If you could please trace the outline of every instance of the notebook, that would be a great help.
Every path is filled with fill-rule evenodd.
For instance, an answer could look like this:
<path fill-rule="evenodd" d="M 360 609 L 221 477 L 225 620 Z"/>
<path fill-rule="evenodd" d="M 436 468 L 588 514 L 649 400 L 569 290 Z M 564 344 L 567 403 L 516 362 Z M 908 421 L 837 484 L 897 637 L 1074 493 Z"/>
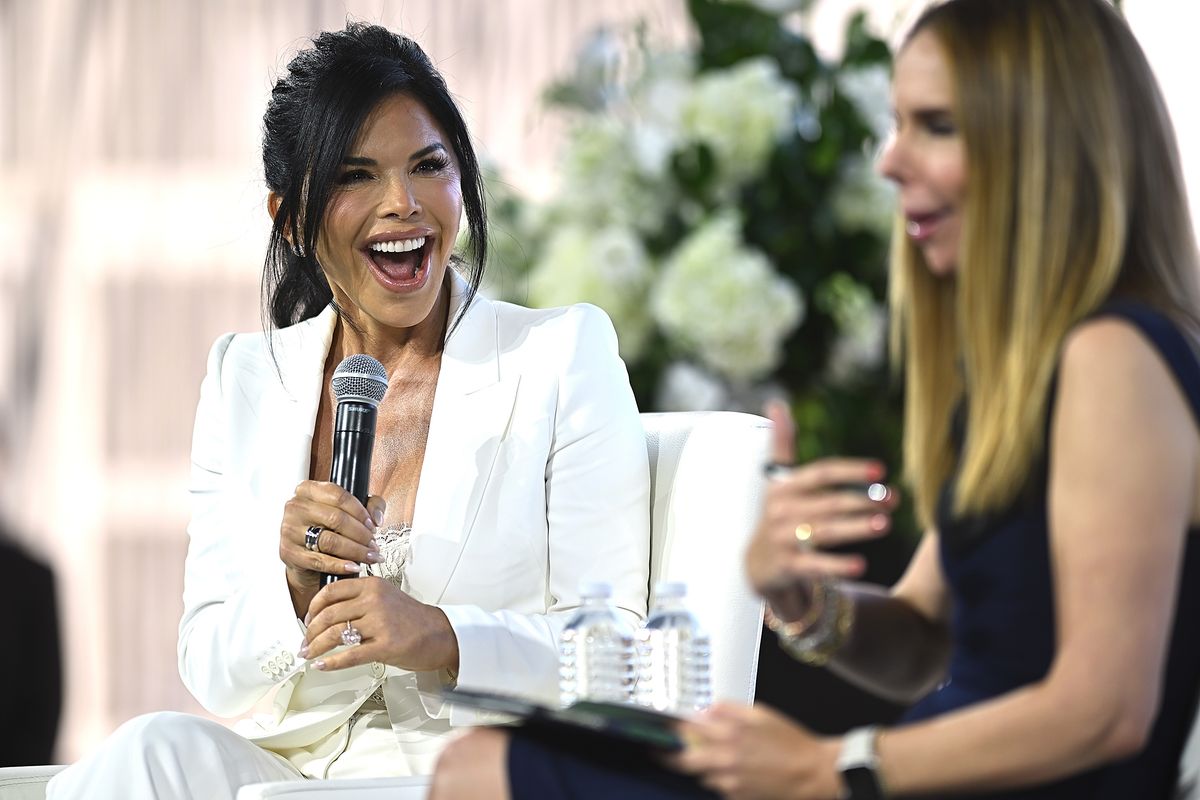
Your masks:
<path fill-rule="evenodd" d="M 441 693 L 445 702 L 511 716 L 517 725 L 544 730 L 549 733 L 574 733 L 585 734 L 668 752 L 682 749 L 682 741 L 676 732 L 680 717 L 639 706 L 609 702 L 581 701 L 565 708 L 553 708 L 512 696 L 464 688 L 444 688 Z"/>

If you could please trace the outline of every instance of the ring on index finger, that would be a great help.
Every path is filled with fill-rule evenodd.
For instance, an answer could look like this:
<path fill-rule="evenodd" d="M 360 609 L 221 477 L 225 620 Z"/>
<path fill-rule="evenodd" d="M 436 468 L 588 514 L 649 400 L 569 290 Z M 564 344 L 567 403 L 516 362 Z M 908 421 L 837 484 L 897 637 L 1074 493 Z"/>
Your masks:
<path fill-rule="evenodd" d="M 769 480 L 776 481 L 781 480 L 789 476 L 794 468 L 794 465 L 780 462 L 770 462 L 764 465 L 763 472 L 765 477 Z"/>
<path fill-rule="evenodd" d="M 305 549 L 310 551 L 321 552 L 319 546 L 319 538 L 323 528 L 315 525 L 311 525 L 306 529 L 305 534 L 304 543 Z"/>
<path fill-rule="evenodd" d="M 814 532 L 812 525 L 805 523 L 796 526 L 794 533 L 799 549 L 803 551 L 810 551 L 814 546 L 812 541 Z"/>

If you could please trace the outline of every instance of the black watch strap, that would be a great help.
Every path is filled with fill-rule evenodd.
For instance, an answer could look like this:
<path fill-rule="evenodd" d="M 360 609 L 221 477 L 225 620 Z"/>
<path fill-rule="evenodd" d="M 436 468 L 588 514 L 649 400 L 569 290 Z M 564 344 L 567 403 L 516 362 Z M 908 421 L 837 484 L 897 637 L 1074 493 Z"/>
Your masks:
<path fill-rule="evenodd" d="M 845 800 L 885 800 L 886 794 L 877 773 L 878 761 L 875 745 L 878 734 L 878 728 L 873 726 L 854 729 L 846 734 L 843 740 L 842 749 L 837 761 L 837 766 L 846 788 Z"/>

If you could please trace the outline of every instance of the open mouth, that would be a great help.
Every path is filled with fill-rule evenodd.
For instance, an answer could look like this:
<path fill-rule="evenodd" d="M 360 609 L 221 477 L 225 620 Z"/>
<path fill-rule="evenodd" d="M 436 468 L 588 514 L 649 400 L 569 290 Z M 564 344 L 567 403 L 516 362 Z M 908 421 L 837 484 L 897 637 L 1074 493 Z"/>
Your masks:
<path fill-rule="evenodd" d="M 918 242 L 928 238 L 932 234 L 936 224 L 947 215 L 947 211 L 937 211 L 937 212 L 907 215 L 906 232 L 910 237 Z"/>
<path fill-rule="evenodd" d="M 409 288 L 422 283 L 428 272 L 428 258 L 432 243 L 428 237 L 419 237 L 371 243 L 365 251 L 368 259 L 382 282 L 391 287 L 399 289 Z"/>

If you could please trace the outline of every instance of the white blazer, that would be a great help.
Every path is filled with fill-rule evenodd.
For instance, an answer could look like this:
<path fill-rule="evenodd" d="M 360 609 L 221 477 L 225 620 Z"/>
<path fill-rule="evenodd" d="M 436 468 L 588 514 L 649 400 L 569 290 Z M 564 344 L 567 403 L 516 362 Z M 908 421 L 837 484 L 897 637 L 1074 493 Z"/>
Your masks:
<path fill-rule="evenodd" d="M 414 513 L 411 555 L 406 574 L 415 599 L 440 606 L 456 632 L 460 653 L 459 685 L 521 694 L 549 702 L 557 700 L 557 638 L 566 614 L 577 607 L 580 582 L 601 579 L 612 584 L 614 601 L 634 622 L 646 613 L 649 554 L 648 463 L 643 433 L 611 323 L 600 309 L 587 305 L 536 311 L 477 296 L 444 348 Z M 293 610 L 278 549 L 283 506 L 309 474 L 309 459 L 325 364 L 337 316 L 330 307 L 317 317 L 272 333 L 272 350 L 262 334 L 223 335 L 212 347 L 196 416 L 192 453 L 190 544 L 185 567 L 184 611 L 179 630 L 178 661 L 183 682 L 206 709 L 219 716 L 243 715 L 278 685 L 272 712 L 240 730 L 269 749 L 305 746 L 336 729 L 382 684 L 394 730 L 414 730 L 422 716 L 466 725 L 474 716 L 415 692 L 439 687 L 449 676 L 406 672 L 376 663 L 330 673 L 307 669 L 298 653 L 304 631 Z M 451 320 L 460 309 L 465 283 L 454 275 Z"/>

